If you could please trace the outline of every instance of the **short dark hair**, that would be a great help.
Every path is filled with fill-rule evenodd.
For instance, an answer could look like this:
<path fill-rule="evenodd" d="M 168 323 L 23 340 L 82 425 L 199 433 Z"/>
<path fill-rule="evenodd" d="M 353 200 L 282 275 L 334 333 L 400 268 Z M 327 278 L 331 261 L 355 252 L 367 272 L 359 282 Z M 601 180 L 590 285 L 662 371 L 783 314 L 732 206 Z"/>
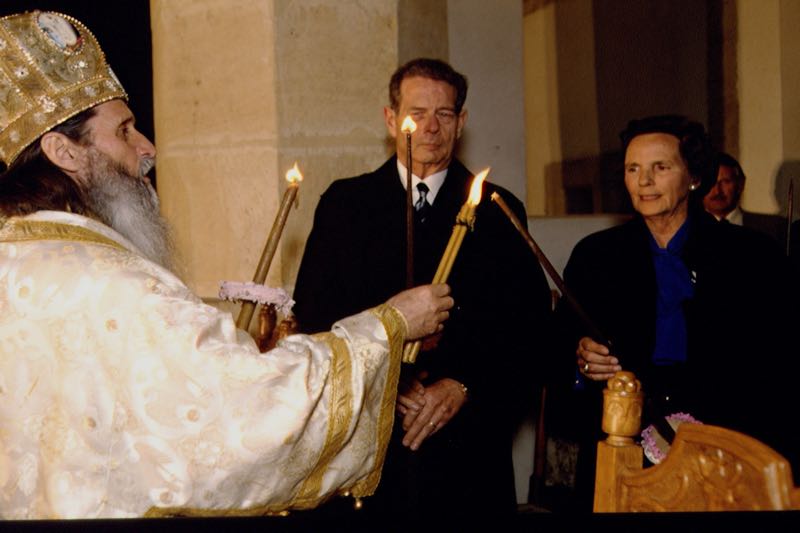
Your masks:
<path fill-rule="evenodd" d="M 716 167 L 718 172 L 720 166 L 724 166 L 733 169 L 736 179 L 741 182 L 745 181 L 746 176 L 737 159 L 725 152 L 719 151 L 716 156 Z"/>
<path fill-rule="evenodd" d="M 0 214 L 7 216 L 24 216 L 40 210 L 52 210 L 69 211 L 85 215 L 87 208 L 83 192 L 75 181 L 49 160 L 41 148 L 40 137 L 23 150 L 8 169 L 0 175 Z M 82 144 L 89 143 L 88 120 L 97 113 L 93 107 L 68 119 L 50 130 L 62 134 Z"/>
<path fill-rule="evenodd" d="M 437 59 L 423 58 L 417 58 L 402 65 L 392 75 L 389 86 L 389 95 L 391 108 L 396 111 L 400 108 L 400 85 L 404 79 L 414 77 L 421 77 L 448 83 L 456 90 L 455 112 L 460 114 L 467 96 L 468 82 L 466 77 L 452 68 L 448 63 Z"/>
<path fill-rule="evenodd" d="M 670 114 L 653 116 L 640 119 L 631 120 L 620 134 L 624 153 L 627 149 L 629 144 L 636 136 L 652 133 L 664 133 L 676 137 L 679 141 L 679 148 L 680 154 L 691 176 L 700 180 L 700 186 L 692 192 L 693 196 L 702 199 L 716 181 L 716 166 L 709 138 L 703 125 L 684 116 Z"/>

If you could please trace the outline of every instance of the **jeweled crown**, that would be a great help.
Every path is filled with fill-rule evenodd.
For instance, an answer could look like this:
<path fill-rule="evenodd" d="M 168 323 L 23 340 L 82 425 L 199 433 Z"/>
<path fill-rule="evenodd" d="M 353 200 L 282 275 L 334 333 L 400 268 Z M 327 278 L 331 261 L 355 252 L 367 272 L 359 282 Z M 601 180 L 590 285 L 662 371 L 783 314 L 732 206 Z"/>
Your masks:
<path fill-rule="evenodd" d="M 73 116 L 98 104 L 117 98 L 128 99 L 126 93 L 106 61 L 105 56 L 93 34 L 80 22 L 69 16 L 53 12 L 34 11 L 0 18 L 0 161 L 9 166 L 23 150 L 46 132 Z"/>

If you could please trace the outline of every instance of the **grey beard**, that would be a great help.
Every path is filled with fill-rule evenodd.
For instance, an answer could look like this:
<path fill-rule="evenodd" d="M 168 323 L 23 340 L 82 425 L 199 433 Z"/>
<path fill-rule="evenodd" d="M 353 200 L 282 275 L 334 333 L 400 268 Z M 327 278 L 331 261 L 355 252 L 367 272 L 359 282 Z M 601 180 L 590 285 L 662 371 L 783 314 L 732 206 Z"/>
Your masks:
<path fill-rule="evenodd" d="M 173 269 L 173 247 L 168 225 L 161 215 L 157 195 L 150 183 L 142 178 L 153 165 L 151 158 L 141 162 L 139 168 L 140 176 L 131 176 L 125 169 L 105 155 L 92 148 L 89 152 L 89 167 L 87 179 L 87 205 L 95 215 L 134 244 L 146 258 L 168 269 Z"/>

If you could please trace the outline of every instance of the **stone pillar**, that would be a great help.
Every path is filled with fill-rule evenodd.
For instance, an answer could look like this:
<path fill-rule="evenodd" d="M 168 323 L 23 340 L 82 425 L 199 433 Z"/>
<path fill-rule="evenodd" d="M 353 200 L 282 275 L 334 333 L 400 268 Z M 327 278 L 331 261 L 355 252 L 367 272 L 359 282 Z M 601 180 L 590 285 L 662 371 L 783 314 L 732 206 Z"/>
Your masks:
<path fill-rule="evenodd" d="M 447 0 L 399 0 L 398 7 L 398 65 L 419 57 L 428 57 L 448 61 L 449 57 L 448 42 L 448 5 Z"/>
<path fill-rule="evenodd" d="M 279 159 L 280 168 L 288 168 L 297 160 L 307 179 L 301 186 L 300 210 L 291 213 L 282 242 L 282 268 L 272 268 L 282 284 L 291 292 L 319 197 L 334 179 L 361 174 L 378 167 L 389 155 L 382 109 L 388 102 L 388 80 L 398 64 L 398 0 L 361 0 L 355 1 L 319 0 L 309 1 L 275 0 L 274 40 L 278 75 L 275 89 L 277 98 Z M 274 211 L 270 210 L 262 241 L 272 221 Z"/>
<path fill-rule="evenodd" d="M 388 79 L 398 62 L 397 0 L 336 1 L 244 0 L 151 0 L 153 39 L 154 103 L 159 189 L 164 213 L 174 227 L 177 246 L 185 266 L 184 278 L 199 295 L 210 300 L 217 296 L 219 280 L 251 280 L 285 188 L 284 174 L 296 160 L 305 177 L 299 192 L 299 209 L 292 209 L 266 283 L 291 290 L 319 196 L 333 179 L 361 173 L 378 166 L 388 154 L 382 117 Z"/>

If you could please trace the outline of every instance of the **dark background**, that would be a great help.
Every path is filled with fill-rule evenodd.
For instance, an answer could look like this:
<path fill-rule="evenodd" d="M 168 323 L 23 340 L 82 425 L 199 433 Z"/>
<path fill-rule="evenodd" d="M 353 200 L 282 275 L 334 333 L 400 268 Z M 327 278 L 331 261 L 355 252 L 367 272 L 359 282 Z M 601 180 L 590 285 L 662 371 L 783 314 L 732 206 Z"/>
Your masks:
<path fill-rule="evenodd" d="M 136 116 L 137 128 L 154 142 L 152 75 L 152 54 L 149 0 L 0 0 L 0 17 L 26 11 L 39 10 L 57 11 L 70 16 L 82 22 L 95 35 L 107 57 L 109 63 L 130 97 L 129 105 Z"/>

